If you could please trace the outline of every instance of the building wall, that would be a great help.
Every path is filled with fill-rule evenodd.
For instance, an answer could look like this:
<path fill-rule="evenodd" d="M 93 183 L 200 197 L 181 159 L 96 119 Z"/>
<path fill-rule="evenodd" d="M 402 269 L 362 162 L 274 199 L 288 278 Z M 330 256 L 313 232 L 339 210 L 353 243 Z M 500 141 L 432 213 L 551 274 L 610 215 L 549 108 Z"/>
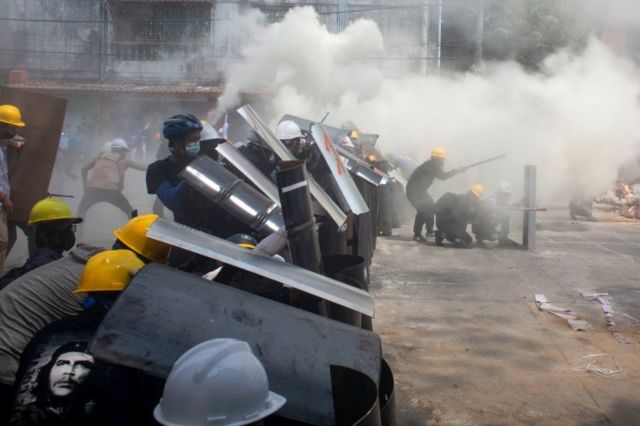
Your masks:
<path fill-rule="evenodd" d="M 7 49 L 0 49 L 0 70 L 5 78 L 9 69 L 27 69 L 32 80 L 89 81 L 111 83 L 171 84 L 188 82 L 206 84 L 221 80 L 228 62 L 238 57 L 244 39 L 234 34 L 233 20 L 249 7 L 259 8 L 271 23 L 280 20 L 289 9 L 298 5 L 311 5 L 319 12 L 320 18 L 330 31 L 338 31 L 340 18 L 351 21 L 361 18 L 371 19 L 378 23 L 385 40 L 386 52 L 378 57 L 363 58 L 367 63 L 392 75 L 408 71 L 427 72 L 434 69 L 436 61 L 433 27 L 433 1 L 422 3 L 409 0 L 382 1 L 366 0 L 349 0 L 347 15 L 341 14 L 337 0 L 297 1 L 255 1 L 224 0 L 213 2 L 180 2 L 73 0 L 12 0 L 0 9 L 0 18 L 8 19 L 0 22 L 0 35 L 9 41 Z"/>
<path fill-rule="evenodd" d="M 101 2 L 90 0 L 6 0 L 0 8 L 0 18 L 4 18 L 0 25 L 0 39 L 4 40 L 0 53 L 0 69 L 6 70 L 18 68 L 27 70 L 32 78 L 46 78 L 50 79 L 65 78 L 81 80 L 91 80 L 99 78 L 102 62 L 101 41 L 102 35 Z"/>

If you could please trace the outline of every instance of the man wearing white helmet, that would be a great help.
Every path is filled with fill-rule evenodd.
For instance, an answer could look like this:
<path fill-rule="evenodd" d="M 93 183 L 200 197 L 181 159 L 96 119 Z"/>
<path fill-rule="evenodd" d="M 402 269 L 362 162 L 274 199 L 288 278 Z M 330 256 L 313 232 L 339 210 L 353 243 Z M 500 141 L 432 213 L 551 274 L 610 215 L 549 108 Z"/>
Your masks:
<path fill-rule="evenodd" d="M 184 353 L 175 363 L 166 381 L 162 398 L 154 410 L 154 418 L 164 426 L 226 425 L 230 426 L 261 425 L 263 419 L 278 411 L 286 402 L 285 398 L 269 390 L 269 384 L 266 371 L 247 343 L 232 338 L 221 338 L 203 342 Z"/>
<path fill-rule="evenodd" d="M 118 208 L 130 217 L 134 209 L 122 192 L 123 190 L 125 172 L 129 168 L 145 171 L 147 166 L 127 158 L 129 150 L 127 142 L 119 137 L 110 142 L 110 151 L 101 153 L 82 168 L 82 178 L 84 189 L 84 195 L 80 203 L 78 210 L 80 217 L 85 217 L 88 210 L 95 204 L 102 202 L 106 202 Z"/>
<path fill-rule="evenodd" d="M 217 130 L 209 123 L 207 121 L 201 120 L 203 128 L 201 132 L 200 139 L 200 155 L 205 155 L 217 161 L 219 158 L 218 152 L 216 151 L 216 147 L 221 143 L 225 142 L 227 140 L 220 136 Z"/>

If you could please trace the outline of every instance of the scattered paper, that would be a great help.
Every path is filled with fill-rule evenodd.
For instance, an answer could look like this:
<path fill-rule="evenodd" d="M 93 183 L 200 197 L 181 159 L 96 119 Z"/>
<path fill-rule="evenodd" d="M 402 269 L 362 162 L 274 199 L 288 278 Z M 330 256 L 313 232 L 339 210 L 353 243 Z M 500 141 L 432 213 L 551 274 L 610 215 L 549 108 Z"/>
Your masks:
<path fill-rule="evenodd" d="M 576 314 L 572 313 L 571 310 L 550 304 L 543 294 L 535 294 L 534 297 L 536 304 L 539 310 L 552 314 L 567 321 L 570 327 L 575 331 L 583 331 L 592 330 L 593 328 L 587 321 L 577 318 Z"/>
<path fill-rule="evenodd" d="M 640 321 L 633 317 L 624 313 L 618 313 L 614 310 L 610 296 L 606 293 L 600 293 L 589 291 L 579 291 L 579 292 L 586 300 L 593 301 L 597 301 L 600 305 L 605 317 L 607 329 L 618 343 L 625 344 L 631 344 L 635 342 L 626 335 L 635 335 L 640 334 Z"/>

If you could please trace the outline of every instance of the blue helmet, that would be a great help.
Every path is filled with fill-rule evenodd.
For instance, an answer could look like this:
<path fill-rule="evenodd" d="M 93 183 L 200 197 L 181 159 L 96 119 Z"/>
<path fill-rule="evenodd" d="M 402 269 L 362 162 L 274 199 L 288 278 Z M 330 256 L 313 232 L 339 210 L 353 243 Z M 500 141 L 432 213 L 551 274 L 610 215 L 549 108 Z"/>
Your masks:
<path fill-rule="evenodd" d="M 194 130 L 202 131 L 203 127 L 200 120 L 192 114 L 180 114 L 171 117 L 163 123 L 163 136 L 168 139 L 172 137 L 179 136 Z"/>

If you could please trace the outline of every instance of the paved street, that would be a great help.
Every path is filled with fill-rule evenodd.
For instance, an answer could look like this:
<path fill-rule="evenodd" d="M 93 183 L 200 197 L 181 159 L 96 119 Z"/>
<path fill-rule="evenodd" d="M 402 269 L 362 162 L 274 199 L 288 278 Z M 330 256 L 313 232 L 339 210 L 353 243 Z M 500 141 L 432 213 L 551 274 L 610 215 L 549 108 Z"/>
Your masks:
<path fill-rule="evenodd" d="M 615 311 L 640 318 L 640 223 L 627 221 L 609 213 L 599 213 L 600 223 L 570 223 L 564 211 L 539 215 L 538 247 L 535 252 L 501 249 L 457 249 L 423 245 L 410 241 L 410 228 L 395 230 L 393 237 L 379 239 L 372 270 L 371 292 L 376 299 L 377 313 L 374 327 L 382 336 L 385 354 L 395 373 L 398 416 L 398 425 L 510 425 L 515 424 L 558 425 L 640 425 L 640 329 L 628 318 L 621 329 L 632 344 L 619 344 L 609 332 L 599 303 L 584 300 L 576 289 L 609 292 Z M 534 302 L 534 293 L 543 293 L 550 303 L 570 309 L 592 324 L 594 331 L 574 332 L 564 320 L 538 310 Z M 613 369 L 617 366 L 622 372 L 608 378 L 578 369 L 594 360 L 594 366 Z M 582 358 L 594 354 L 607 354 L 611 356 Z"/>

